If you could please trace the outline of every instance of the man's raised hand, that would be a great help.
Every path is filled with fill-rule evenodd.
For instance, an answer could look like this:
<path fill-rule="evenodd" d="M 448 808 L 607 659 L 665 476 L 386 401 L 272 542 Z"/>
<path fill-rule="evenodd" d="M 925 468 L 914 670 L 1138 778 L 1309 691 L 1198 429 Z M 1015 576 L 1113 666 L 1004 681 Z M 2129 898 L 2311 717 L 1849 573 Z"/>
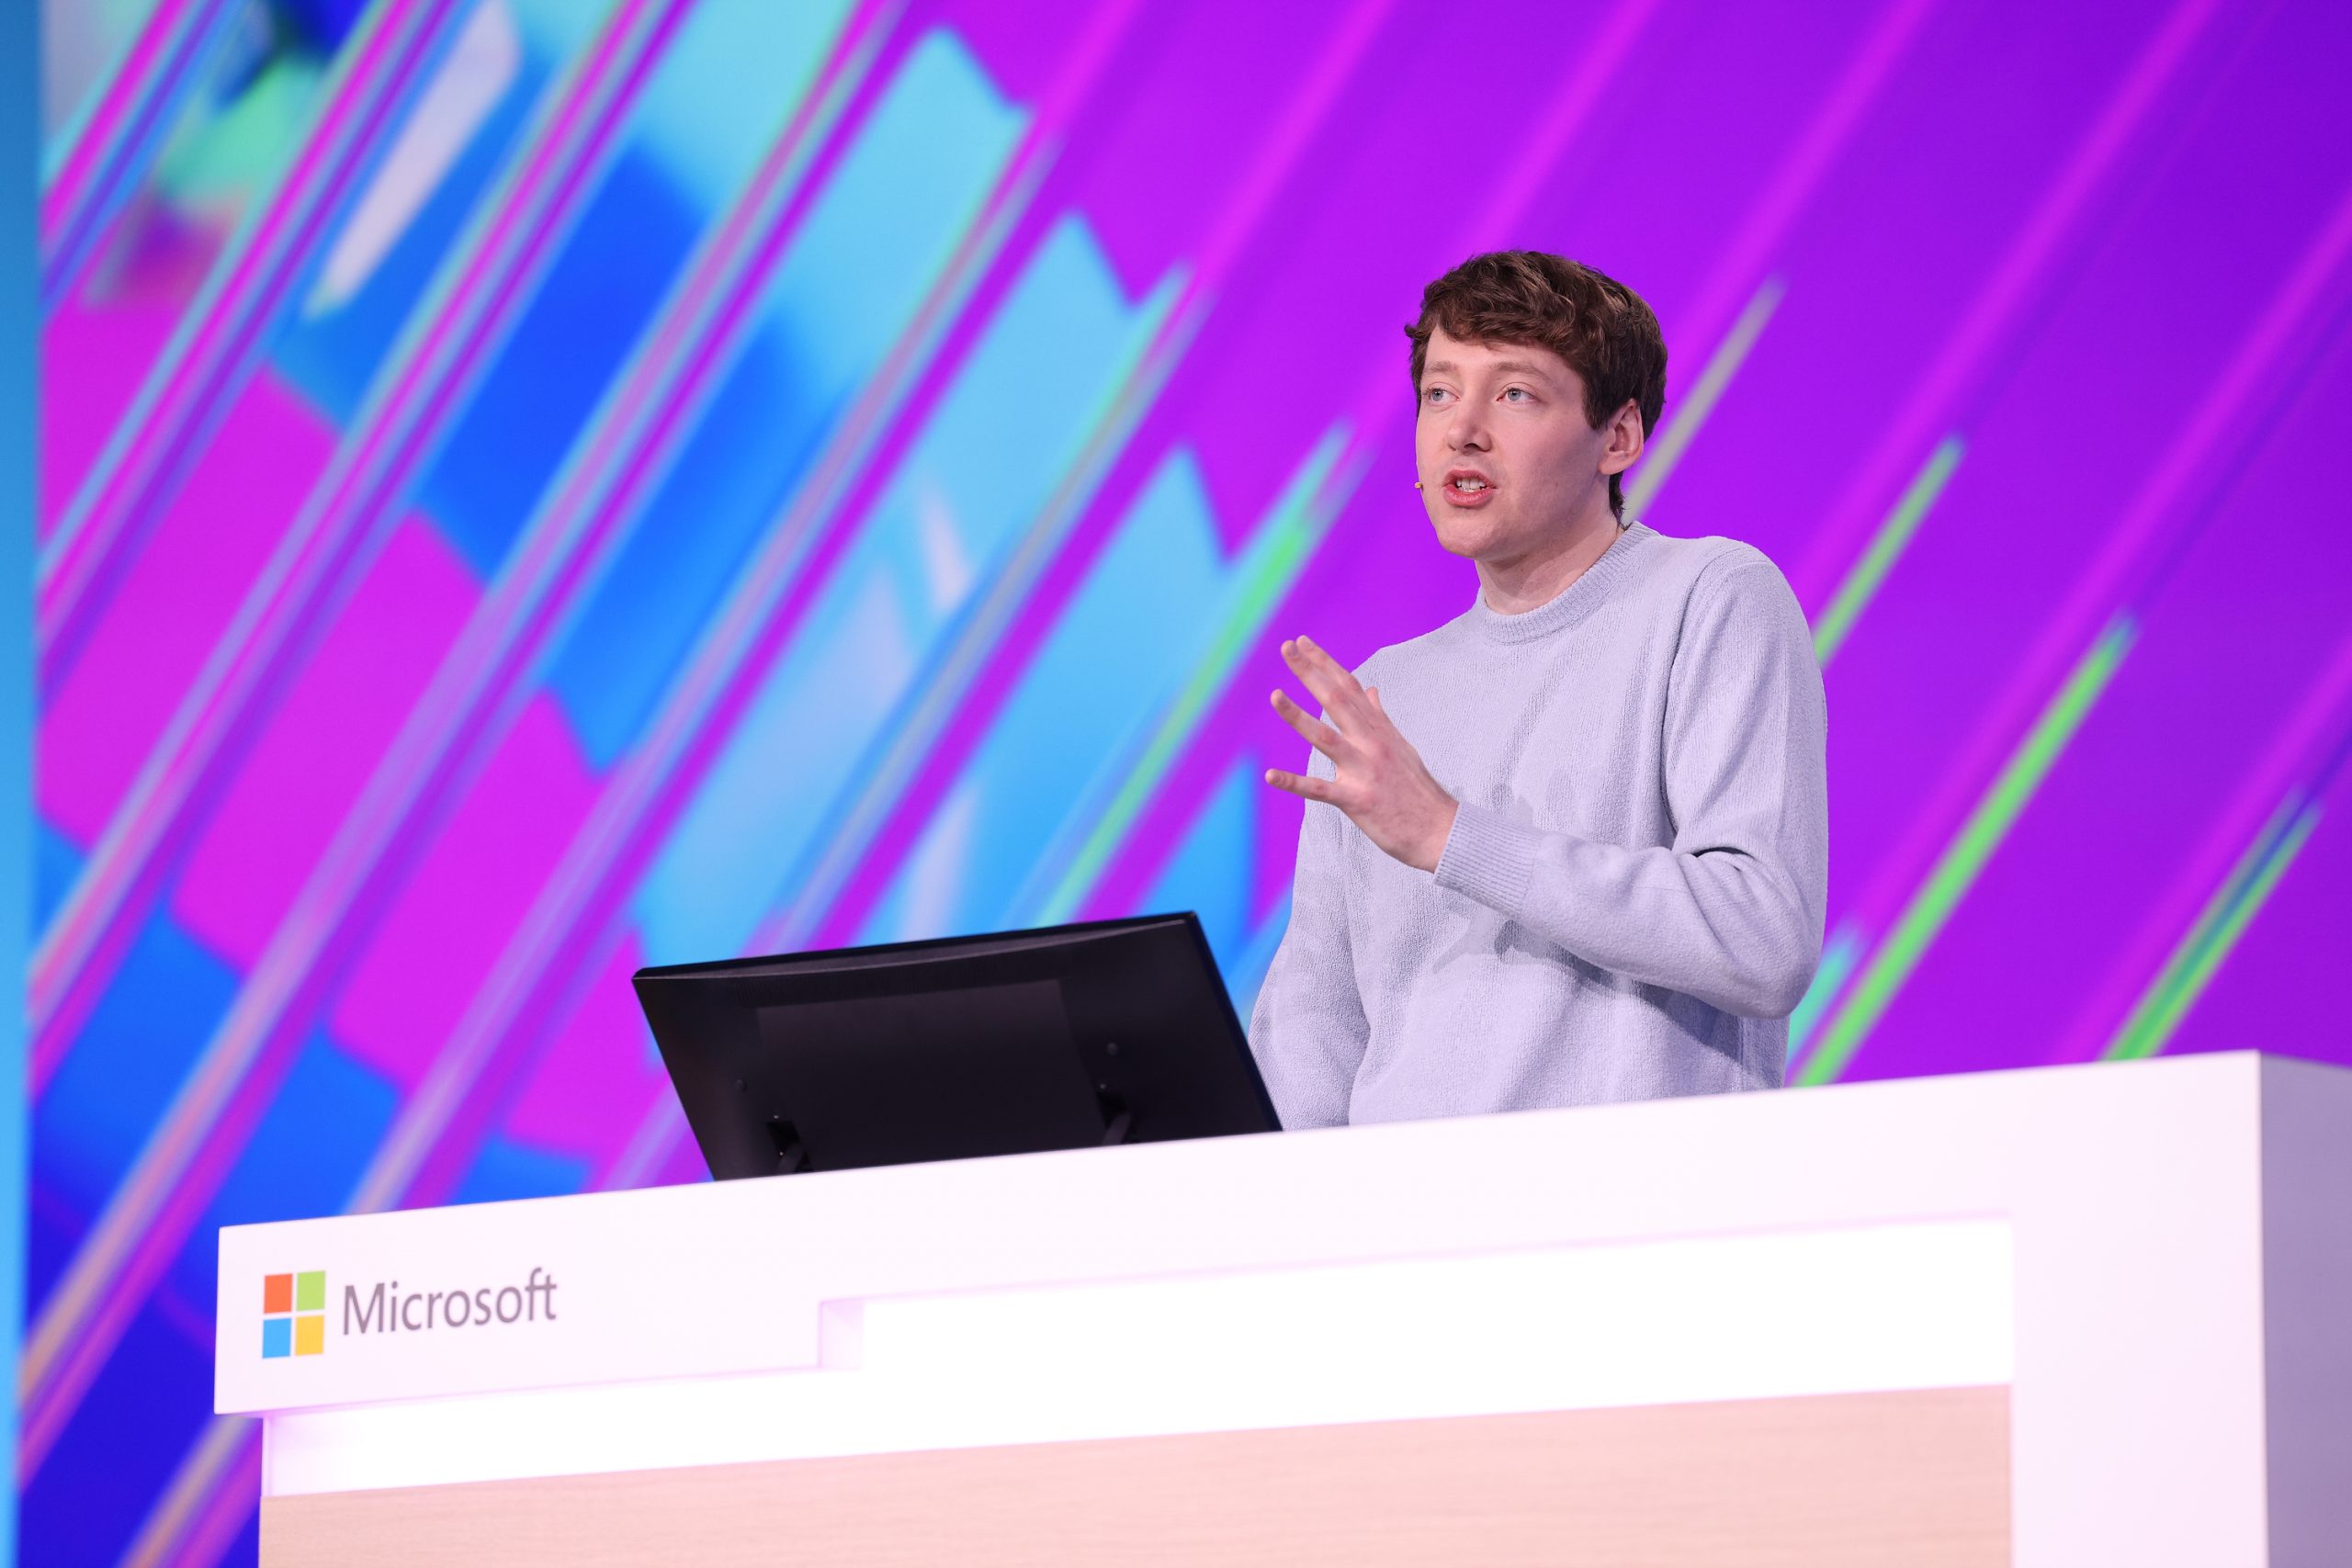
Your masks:
<path fill-rule="evenodd" d="M 1366 689 L 1343 667 L 1308 638 L 1301 637 L 1280 645 L 1283 658 L 1333 722 L 1322 723 L 1277 688 L 1271 695 L 1274 710 L 1334 766 L 1336 776 L 1330 780 L 1271 769 L 1264 774 L 1268 784 L 1301 796 L 1338 806 L 1384 852 L 1420 870 L 1434 871 L 1453 822 L 1458 805 L 1433 778 L 1414 749 L 1385 713 L 1376 689 Z"/>

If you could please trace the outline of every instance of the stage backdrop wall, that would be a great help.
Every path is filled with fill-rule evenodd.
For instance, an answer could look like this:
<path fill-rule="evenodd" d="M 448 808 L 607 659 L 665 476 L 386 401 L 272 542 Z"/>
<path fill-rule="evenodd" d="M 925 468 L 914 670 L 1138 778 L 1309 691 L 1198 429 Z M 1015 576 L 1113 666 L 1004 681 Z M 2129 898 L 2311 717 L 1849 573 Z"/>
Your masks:
<path fill-rule="evenodd" d="M 1668 533 L 1742 537 L 1781 563 L 1814 621 L 1830 689 L 1833 874 L 1827 954 L 1793 1028 L 1804 1082 L 2245 1046 L 2347 1060 L 2352 711 L 2352 10 L 2328 0 L 2064 6 L 2039 0 L 1858 0 L 1776 7 L 1627 0 L 1466 11 L 1430 0 L 1148 5 L 1125 0 L 47 0 L 40 246 L 44 438 L 38 569 L 38 921 L 28 984 L 33 1138 L 21 1467 L 27 1557 L 52 1564 L 252 1551 L 254 1432 L 208 1416 L 215 1228 L 230 1222 L 698 1179 L 701 1170 L 625 984 L 637 964 L 1177 908 L 1197 909 L 1245 1006 L 1281 932 L 1300 807 L 1255 779 L 1304 750 L 1267 712 L 1279 636 L 1308 631 L 1352 661 L 1465 608 L 1471 572 L 1437 550 L 1412 490 L 1405 339 L 1422 282 L 1476 249 L 1530 244 L 1589 259 L 1655 303 L 1673 350 L 1667 414 L 1631 484 L 1631 512 Z"/>

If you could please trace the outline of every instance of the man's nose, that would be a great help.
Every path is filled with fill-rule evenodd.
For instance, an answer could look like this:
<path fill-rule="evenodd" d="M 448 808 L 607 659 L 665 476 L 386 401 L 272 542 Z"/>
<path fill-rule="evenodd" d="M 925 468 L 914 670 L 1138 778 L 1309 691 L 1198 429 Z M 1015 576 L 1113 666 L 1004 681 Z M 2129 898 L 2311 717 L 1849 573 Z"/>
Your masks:
<path fill-rule="evenodd" d="M 1454 450 L 1487 450 L 1488 446 L 1486 421 L 1472 408 L 1461 408 L 1449 424 L 1447 437 L 1450 447 Z"/>

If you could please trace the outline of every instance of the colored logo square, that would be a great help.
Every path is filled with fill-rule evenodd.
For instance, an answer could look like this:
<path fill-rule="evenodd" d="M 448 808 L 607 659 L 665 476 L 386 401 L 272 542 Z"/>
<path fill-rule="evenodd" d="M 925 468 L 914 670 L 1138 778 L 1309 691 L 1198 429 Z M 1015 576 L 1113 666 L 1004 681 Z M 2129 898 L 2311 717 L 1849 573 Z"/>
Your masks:
<path fill-rule="evenodd" d="M 263 1310 L 266 1314 L 284 1314 L 293 1310 L 294 1276 L 290 1273 L 266 1275 L 264 1281 L 265 1296 Z"/>
<path fill-rule="evenodd" d="M 296 1295 L 294 1309 L 299 1312 L 323 1312 L 325 1305 L 325 1275 L 323 1271 L 310 1271 L 298 1274 L 295 1279 Z"/>
<path fill-rule="evenodd" d="M 263 1323 L 263 1357 L 269 1359 L 288 1357 L 293 1351 L 293 1319 L 283 1317 L 265 1319 Z"/>
<path fill-rule="evenodd" d="M 292 1320 L 294 1326 L 293 1353 L 298 1356 L 311 1356 L 322 1353 L 324 1315 L 304 1315 Z"/>

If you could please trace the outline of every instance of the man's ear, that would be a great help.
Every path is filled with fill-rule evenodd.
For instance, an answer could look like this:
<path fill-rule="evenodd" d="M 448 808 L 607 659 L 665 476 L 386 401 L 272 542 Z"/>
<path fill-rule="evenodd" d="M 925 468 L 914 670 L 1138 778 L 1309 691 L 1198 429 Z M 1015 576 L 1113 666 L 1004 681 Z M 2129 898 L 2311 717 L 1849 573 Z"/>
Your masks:
<path fill-rule="evenodd" d="M 1629 399 L 1610 419 L 1604 428 L 1606 441 L 1599 470 L 1605 475 L 1622 474 L 1641 456 L 1645 445 L 1637 402 Z"/>

